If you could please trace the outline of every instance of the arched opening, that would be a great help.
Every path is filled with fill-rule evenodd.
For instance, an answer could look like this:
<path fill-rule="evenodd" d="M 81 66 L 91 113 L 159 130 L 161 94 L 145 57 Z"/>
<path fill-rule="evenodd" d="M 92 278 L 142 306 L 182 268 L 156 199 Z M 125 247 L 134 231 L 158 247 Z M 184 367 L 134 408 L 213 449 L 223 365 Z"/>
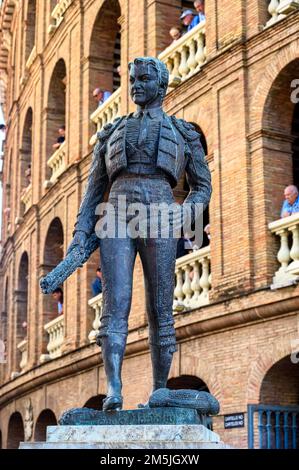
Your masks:
<path fill-rule="evenodd" d="M 22 145 L 20 151 L 20 184 L 21 196 L 31 183 L 31 175 L 32 153 L 32 140 L 33 118 L 33 113 L 32 108 L 29 108 L 27 112 L 23 129 L 22 140 Z M 24 213 L 25 207 L 22 202 L 21 215 Z"/>
<path fill-rule="evenodd" d="M 11 149 L 8 160 L 7 165 L 4 159 L 5 182 L 5 186 L 3 188 L 3 208 L 4 206 L 3 215 L 3 221 L 4 237 L 9 236 L 9 229 L 11 221 L 11 190 L 12 168 L 12 151 Z"/>
<path fill-rule="evenodd" d="M 8 426 L 7 441 L 7 449 L 18 449 L 20 444 L 20 443 L 24 441 L 24 429 L 23 420 L 21 414 L 18 412 L 16 412 L 11 415 Z"/>
<path fill-rule="evenodd" d="M 35 44 L 36 21 L 36 0 L 28 0 L 27 11 L 27 15 L 25 29 L 26 33 L 25 34 L 26 38 L 25 45 L 25 62 L 27 61 L 33 48 Z"/>
<path fill-rule="evenodd" d="M 106 0 L 100 9 L 93 26 L 90 44 L 89 67 L 90 100 L 89 103 L 89 115 L 97 108 L 98 104 L 93 96 L 93 90 L 99 88 L 107 92 L 112 93 L 120 86 L 120 74 L 118 68 L 120 66 L 121 48 L 121 40 L 120 27 L 118 20 L 121 14 L 120 4 L 118 0 Z"/>
<path fill-rule="evenodd" d="M 299 371 L 298 364 L 292 362 L 289 355 L 276 363 L 267 371 L 261 384 L 260 391 L 259 404 L 249 406 L 249 410 L 252 417 L 249 421 L 249 433 L 252 437 L 252 443 L 255 448 L 267 448 L 271 449 L 280 448 L 299 448 Z"/>
<path fill-rule="evenodd" d="M 37 419 L 35 427 L 34 436 L 34 441 L 37 442 L 42 442 L 46 441 L 46 437 L 47 429 L 48 426 L 56 426 L 57 422 L 56 417 L 52 410 L 48 409 L 44 409 L 40 414 Z"/>
<path fill-rule="evenodd" d="M 210 392 L 209 391 L 208 387 L 204 381 L 199 378 L 195 376 L 187 375 L 181 375 L 181 376 L 174 378 L 169 379 L 167 383 L 167 388 L 174 390 L 183 389 L 187 389 Z"/>
<path fill-rule="evenodd" d="M 4 285 L 3 311 L 1 312 L 0 321 L 0 366 L 1 364 L 0 371 L 0 383 L 4 383 L 5 379 L 7 368 L 6 370 L 6 365 L 8 361 L 8 354 L 7 350 L 8 346 L 8 328 L 9 306 L 9 278 L 6 278 Z"/>
<path fill-rule="evenodd" d="M 297 405 L 299 406 L 299 365 L 292 362 L 290 356 L 287 356 L 279 361 L 270 368 L 263 379 L 260 390 L 260 403 L 267 405 L 268 404 L 275 404 L 280 406 Z"/>
<path fill-rule="evenodd" d="M 207 385 L 203 380 L 198 377 L 190 375 L 181 375 L 181 376 L 174 378 L 169 379 L 167 383 L 167 388 L 174 390 L 185 389 L 194 390 L 211 393 L 210 392 Z M 203 424 L 211 430 L 213 430 L 213 424 L 212 417 L 208 416 L 204 418 Z"/>
<path fill-rule="evenodd" d="M 57 149 L 53 147 L 59 143 L 62 144 L 63 136 L 59 134 L 60 130 L 66 125 L 66 95 L 67 75 L 65 61 L 61 58 L 57 63 L 52 74 L 49 87 L 48 96 L 46 141 L 46 149 L 47 161 L 56 150 Z M 49 181 L 51 174 L 51 169 L 47 166 L 45 179 Z"/>
<path fill-rule="evenodd" d="M 106 397 L 106 395 L 98 395 L 90 398 L 84 405 L 85 408 L 88 408 L 96 410 L 102 410 L 103 408 L 103 401 Z"/>
<path fill-rule="evenodd" d="M 284 198 L 284 191 L 285 187 L 298 181 L 298 139 L 299 135 L 298 128 L 298 106 L 292 98 L 293 87 L 292 86 L 294 79 L 298 78 L 299 59 L 296 59 L 283 68 L 274 81 L 268 94 L 264 108 L 262 124 L 264 137 L 263 160 L 265 171 L 265 176 L 264 178 L 267 183 L 265 190 L 266 213 L 270 221 L 276 220 L 279 216 Z"/>
<path fill-rule="evenodd" d="M 1 313 L 1 328 L 0 330 L 1 334 L 0 338 L 4 343 L 5 347 L 5 351 L 6 351 L 7 343 L 8 322 L 9 304 L 9 279 L 7 278 L 5 282 L 3 305 L 3 310 Z"/>
<path fill-rule="evenodd" d="M 60 218 L 55 218 L 51 223 L 48 229 L 45 241 L 44 252 L 44 276 L 62 261 L 63 257 L 64 232 Z M 59 315 L 57 302 L 52 295 L 43 295 L 43 326 Z M 44 331 L 43 342 L 43 353 L 47 353 L 48 334 Z"/>
<path fill-rule="evenodd" d="M 27 339 L 28 319 L 28 279 L 29 263 L 28 256 L 27 252 L 24 252 L 21 258 L 19 266 L 18 277 L 18 287 L 15 298 L 16 304 L 17 319 L 16 338 L 16 345 L 18 346 L 19 343 Z M 21 358 L 21 354 L 17 347 L 17 366 L 19 366 Z"/>

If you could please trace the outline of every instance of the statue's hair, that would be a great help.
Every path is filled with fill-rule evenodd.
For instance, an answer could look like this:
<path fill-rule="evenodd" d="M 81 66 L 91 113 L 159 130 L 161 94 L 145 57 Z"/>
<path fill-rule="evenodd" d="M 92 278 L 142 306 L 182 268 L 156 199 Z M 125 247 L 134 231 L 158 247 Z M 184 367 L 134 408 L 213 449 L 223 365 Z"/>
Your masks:
<path fill-rule="evenodd" d="M 156 58 L 152 57 L 138 57 L 140 58 L 135 58 L 133 62 L 130 62 L 128 66 L 130 70 L 133 65 L 136 65 L 140 63 L 145 63 L 149 65 L 152 65 L 153 67 L 157 72 L 159 83 L 160 86 L 164 88 L 165 93 L 165 95 L 167 90 L 169 79 L 169 72 L 166 66 L 163 62 Z"/>

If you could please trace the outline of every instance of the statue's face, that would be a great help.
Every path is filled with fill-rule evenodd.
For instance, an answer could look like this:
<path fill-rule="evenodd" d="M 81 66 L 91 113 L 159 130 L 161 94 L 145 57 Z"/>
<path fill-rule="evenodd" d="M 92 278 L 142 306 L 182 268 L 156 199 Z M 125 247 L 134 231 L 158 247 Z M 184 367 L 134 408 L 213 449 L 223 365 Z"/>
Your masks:
<path fill-rule="evenodd" d="M 130 94 L 132 99 L 134 103 L 142 107 L 150 104 L 153 105 L 160 105 L 162 101 L 161 97 L 157 71 L 155 69 L 152 65 L 144 63 L 140 63 L 136 65 L 132 65 L 130 72 Z"/>

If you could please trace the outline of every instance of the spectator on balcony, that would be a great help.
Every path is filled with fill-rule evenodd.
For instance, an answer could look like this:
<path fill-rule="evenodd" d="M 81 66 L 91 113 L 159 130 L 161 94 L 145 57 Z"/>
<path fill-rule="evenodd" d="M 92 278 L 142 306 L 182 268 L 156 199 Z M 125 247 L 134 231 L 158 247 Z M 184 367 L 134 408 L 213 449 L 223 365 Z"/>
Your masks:
<path fill-rule="evenodd" d="M 65 127 L 64 125 L 59 127 L 58 132 L 59 135 L 55 144 L 53 144 L 53 149 L 56 150 L 60 147 L 65 140 Z"/>
<path fill-rule="evenodd" d="M 197 14 L 194 18 L 194 23 L 193 27 L 200 23 L 206 19 L 205 12 L 205 4 L 204 0 L 195 0 L 194 3 L 194 7 L 196 10 Z"/>
<path fill-rule="evenodd" d="M 208 242 L 209 244 L 211 239 L 210 228 L 210 224 L 207 224 L 204 228 L 204 232 L 208 240 Z"/>
<path fill-rule="evenodd" d="M 93 96 L 95 100 L 98 104 L 98 107 L 102 105 L 111 95 L 112 94 L 110 91 L 101 89 L 100 88 L 96 88 L 93 92 Z"/>
<path fill-rule="evenodd" d="M 61 288 L 60 287 L 55 289 L 52 295 L 54 300 L 57 302 L 57 311 L 58 315 L 62 315 L 63 313 L 63 292 Z"/>
<path fill-rule="evenodd" d="M 96 277 L 92 283 L 92 291 L 93 297 L 94 297 L 102 293 L 102 275 L 101 268 L 99 267 L 96 272 Z"/>
<path fill-rule="evenodd" d="M 188 32 L 196 26 L 195 21 L 195 16 L 192 10 L 188 9 L 189 10 L 184 10 L 180 18 L 183 24 L 186 29 L 185 33 Z"/>
<path fill-rule="evenodd" d="M 299 192 L 297 187 L 293 185 L 292 185 L 285 187 L 284 194 L 285 200 L 282 207 L 281 212 L 281 216 L 282 218 L 287 217 L 295 213 L 299 213 Z"/>
<path fill-rule="evenodd" d="M 28 325 L 27 321 L 23 321 L 22 326 L 22 328 L 24 333 L 24 337 L 25 339 L 27 335 L 27 331 Z"/>
<path fill-rule="evenodd" d="M 198 248 L 196 246 L 189 238 L 185 237 L 180 237 L 182 238 L 178 239 L 177 247 L 177 251 L 176 256 L 177 259 L 190 253 L 196 249 Z"/>
<path fill-rule="evenodd" d="M 181 38 L 182 34 L 181 29 L 176 27 L 172 27 L 169 32 L 170 35 L 172 39 L 172 43 L 176 42 L 177 40 Z"/>

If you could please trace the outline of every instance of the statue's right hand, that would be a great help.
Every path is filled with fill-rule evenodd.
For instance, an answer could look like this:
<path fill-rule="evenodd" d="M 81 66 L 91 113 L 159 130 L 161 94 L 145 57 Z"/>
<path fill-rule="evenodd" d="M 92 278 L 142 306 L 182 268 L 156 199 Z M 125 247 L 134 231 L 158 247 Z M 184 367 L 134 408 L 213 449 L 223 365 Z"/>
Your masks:
<path fill-rule="evenodd" d="M 84 254 L 85 249 L 85 245 L 87 237 L 87 235 L 85 232 L 81 231 L 77 231 L 75 234 L 73 239 L 71 243 L 68 248 L 66 255 L 70 254 L 70 253 L 75 247 L 79 247 L 80 249 L 81 254 Z"/>

